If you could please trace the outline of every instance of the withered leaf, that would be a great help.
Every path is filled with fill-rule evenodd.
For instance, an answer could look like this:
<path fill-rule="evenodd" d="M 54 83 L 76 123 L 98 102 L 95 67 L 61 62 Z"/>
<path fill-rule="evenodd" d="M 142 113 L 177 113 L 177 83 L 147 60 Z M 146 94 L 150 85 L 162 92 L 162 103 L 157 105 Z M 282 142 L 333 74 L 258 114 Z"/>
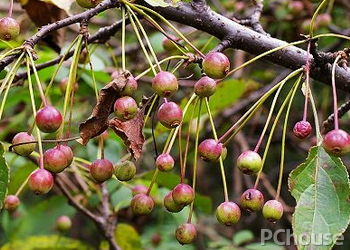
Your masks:
<path fill-rule="evenodd" d="M 108 127 L 108 119 L 109 115 L 113 112 L 113 107 L 115 100 L 119 97 L 120 93 L 123 89 L 127 82 L 127 79 L 130 74 L 129 72 L 125 72 L 114 78 L 111 82 L 101 89 L 97 103 L 92 112 L 91 116 L 84 122 L 80 124 L 79 128 L 80 136 L 82 139 L 82 143 L 85 144 L 92 138 L 97 136 L 104 132 Z"/>
<path fill-rule="evenodd" d="M 129 151 L 135 160 L 140 158 L 143 146 L 145 140 L 142 132 L 144 123 L 144 108 L 142 108 L 134 118 L 128 121 L 123 122 L 115 118 L 109 121 L 109 125 L 114 131 L 118 136 L 122 138 L 126 146 L 128 147 Z"/>

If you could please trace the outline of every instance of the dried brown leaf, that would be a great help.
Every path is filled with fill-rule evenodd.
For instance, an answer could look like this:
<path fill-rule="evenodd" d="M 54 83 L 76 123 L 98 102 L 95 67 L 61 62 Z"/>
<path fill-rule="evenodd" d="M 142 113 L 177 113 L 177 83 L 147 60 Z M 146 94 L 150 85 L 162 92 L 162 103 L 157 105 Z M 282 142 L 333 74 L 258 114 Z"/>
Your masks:
<path fill-rule="evenodd" d="M 85 144 L 92 138 L 97 136 L 103 132 L 108 128 L 108 119 L 109 115 L 113 112 L 113 105 L 115 101 L 119 96 L 119 94 L 123 89 L 127 82 L 127 78 L 130 73 L 128 72 L 123 73 L 125 74 L 121 74 L 114 79 L 108 84 L 100 90 L 98 101 L 92 112 L 91 116 L 84 122 L 80 124 L 79 128 L 81 139 L 82 137 L 82 143 Z"/>
<path fill-rule="evenodd" d="M 118 136 L 122 138 L 126 146 L 128 147 L 129 151 L 135 160 L 139 159 L 141 155 L 144 142 L 144 137 L 142 132 L 144 123 L 144 110 L 142 107 L 139 111 L 135 118 L 124 122 L 119 120 L 115 118 L 109 121 L 109 125 L 114 131 Z"/>

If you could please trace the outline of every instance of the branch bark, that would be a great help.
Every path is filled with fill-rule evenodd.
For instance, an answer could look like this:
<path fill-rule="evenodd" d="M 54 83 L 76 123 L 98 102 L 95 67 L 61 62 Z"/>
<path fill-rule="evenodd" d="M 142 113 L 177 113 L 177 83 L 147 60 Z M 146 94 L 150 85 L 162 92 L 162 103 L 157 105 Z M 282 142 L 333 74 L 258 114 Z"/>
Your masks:
<path fill-rule="evenodd" d="M 230 46 L 234 48 L 243 50 L 253 55 L 257 55 L 280 46 L 286 45 L 286 42 L 257 32 L 241 25 L 211 10 L 207 5 L 195 3 L 186 3 L 180 2 L 177 7 L 153 7 L 142 1 L 139 3 L 156 11 L 170 20 L 193 27 L 208 33 L 216 37 L 221 40 L 229 41 Z M 109 8 L 113 8 L 118 6 L 118 0 L 106 0 L 95 8 L 52 24 L 44 26 L 38 33 L 27 40 L 30 44 L 34 44 L 49 32 L 92 17 Z M 306 51 L 294 46 L 292 46 L 279 51 L 265 57 L 266 60 L 291 69 L 296 69 L 302 67 L 306 62 Z M 314 62 L 312 57 L 312 64 L 311 77 L 327 84 L 331 83 L 331 65 L 327 63 L 323 65 Z M 337 88 L 350 92 L 350 69 L 338 66 L 336 69 L 336 78 Z M 0 61 L 0 70 L 13 61 L 17 56 L 10 56 Z"/>

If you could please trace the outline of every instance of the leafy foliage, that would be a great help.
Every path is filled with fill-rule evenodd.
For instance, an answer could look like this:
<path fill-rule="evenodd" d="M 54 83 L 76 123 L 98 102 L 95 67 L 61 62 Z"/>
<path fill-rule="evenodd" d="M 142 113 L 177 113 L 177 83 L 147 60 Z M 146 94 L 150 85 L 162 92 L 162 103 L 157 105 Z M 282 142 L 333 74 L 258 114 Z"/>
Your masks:
<path fill-rule="evenodd" d="M 297 204 L 293 217 L 293 228 L 299 249 L 310 249 L 310 247 L 324 250 L 331 249 L 337 239 L 346 229 L 350 221 L 350 213 L 349 198 L 350 190 L 349 177 L 346 169 L 340 159 L 329 155 L 322 147 L 315 147 L 310 150 L 309 155 L 305 162 L 298 167 L 291 173 L 289 181 L 289 187 L 292 194 L 296 200 Z M 303 242 L 309 242 L 309 244 L 303 246 Z"/>
<path fill-rule="evenodd" d="M 0 211 L 3 206 L 3 202 L 7 191 L 9 179 L 9 171 L 8 166 L 4 157 L 4 147 L 2 143 L 0 143 Z"/>

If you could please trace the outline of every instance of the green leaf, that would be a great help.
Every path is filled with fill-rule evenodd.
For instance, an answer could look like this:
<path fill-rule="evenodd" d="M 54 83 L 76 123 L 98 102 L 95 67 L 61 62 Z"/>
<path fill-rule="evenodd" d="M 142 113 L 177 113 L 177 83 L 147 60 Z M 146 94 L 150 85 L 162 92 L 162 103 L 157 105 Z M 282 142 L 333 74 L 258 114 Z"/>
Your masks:
<path fill-rule="evenodd" d="M 1 247 L 0 250 L 11 250 L 15 249 L 28 250 L 45 250 L 49 249 L 56 250 L 54 249 L 65 250 L 92 250 L 93 248 L 80 241 L 59 235 L 51 235 L 49 236 L 34 236 L 8 243 Z"/>
<path fill-rule="evenodd" d="M 233 243 L 237 246 L 239 246 L 248 242 L 252 241 L 254 238 L 254 234 L 249 230 L 243 230 L 234 234 L 233 239 Z"/>
<path fill-rule="evenodd" d="M 117 225 L 115 233 L 116 241 L 122 250 L 140 250 L 142 249 L 141 240 L 140 236 L 133 226 L 123 223 L 121 223 Z"/>
<path fill-rule="evenodd" d="M 246 80 L 242 79 L 228 79 L 230 80 L 225 80 L 219 83 L 217 86 L 216 92 L 210 97 L 209 102 L 210 110 L 214 115 L 222 111 L 226 108 L 231 106 L 244 94 L 247 87 Z M 192 114 L 194 111 L 194 105 L 191 105 L 188 110 L 187 114 Z M 180 105 L 183 108 L 189 100 L 184 98 Z M 184 122 L 188 122 L 190 115 L 186 115 L 184 118 Z M 206 114 L 207 110 L 203 107 L 201 114 Z M 193 117 L 196 117 L 196 111 Z"/>
<path fill-rule="evenodd" d="M 340 158 L 331 156 L 321 147 L 313 147 L 310 151 L 306 161 L 300 165 L 290 174 L 289 181 L 289 188 L 291 193 L 296 200 L 297 204 L 293 217 L 293 225 L 294 235 L 298 245 L 299 250 L 313 249 L 322 250 L 331 249 L 335 243 L 337 238 L 346 230 L 350 220 L 350 212 L 349 199 L 350 189 L 348 173 Z"/>
<path fill-rule="evenodd" d="M 4 148 L 2 143 L 0 143 L 0 208 L 1 210 L 3 206 L 3 202 L 7 192 L 8 183 L 9 179 L 9 170 L 7 164 L 3 155 L 4 155 Z"/>

